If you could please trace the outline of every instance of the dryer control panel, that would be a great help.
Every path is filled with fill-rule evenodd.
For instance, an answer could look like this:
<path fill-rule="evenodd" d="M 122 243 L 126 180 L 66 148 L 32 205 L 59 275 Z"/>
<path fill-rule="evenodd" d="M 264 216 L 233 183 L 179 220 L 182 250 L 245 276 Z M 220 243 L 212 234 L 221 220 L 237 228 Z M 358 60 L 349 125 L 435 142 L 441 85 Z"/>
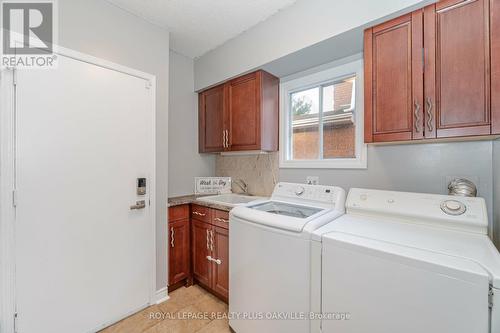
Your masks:
<path fill-rule="evenodd" d="M 488 223 L 487 210 L 484 198 L 470 197 L 462 197 L 443 195 L 415 193 L 362 189 L 352 188 L 349 193 L 346 205 L 347 213 L 378 216 L 377 217 L 385 216 L 389 219 L 393 218 L 405 222 L 417 224 L 426 224 L 431 226 L 485 234 L 487 234 Z"/>

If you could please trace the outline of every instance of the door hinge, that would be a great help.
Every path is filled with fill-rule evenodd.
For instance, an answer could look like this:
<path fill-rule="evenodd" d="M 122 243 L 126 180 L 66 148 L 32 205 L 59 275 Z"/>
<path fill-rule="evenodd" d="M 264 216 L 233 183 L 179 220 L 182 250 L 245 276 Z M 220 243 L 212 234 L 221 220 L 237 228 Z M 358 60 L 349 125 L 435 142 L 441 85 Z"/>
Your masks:
<path fill-rule="evenodd" d="M 17 190 L 13 190 L 12 193 L 12 203 L 13 207 L 17 207 L 18 200 L 17 195 Z"/>
<path fill-rule="evenodd" d="M 18 319 L 18 313 L 16 313 L 18 312 L 14 313 L 14 333 L 17 333 L 18 332 L 17 327 L 18 327 L 17 323 Z"/>
<path fill-rule="evenodd" d="M 493 305 L 493 300 L 494 294 L 493 287 L 491 284 L 489 287 L 488 297 L 488 301 L 489 309 L 492 309 L 494 304 Z"/>
<path fill-rule="evenodd" d="M 145 84 L 146 89 L 150 89 L 152 85 L 151 82 L 152 81 L 147 80 Z"/>

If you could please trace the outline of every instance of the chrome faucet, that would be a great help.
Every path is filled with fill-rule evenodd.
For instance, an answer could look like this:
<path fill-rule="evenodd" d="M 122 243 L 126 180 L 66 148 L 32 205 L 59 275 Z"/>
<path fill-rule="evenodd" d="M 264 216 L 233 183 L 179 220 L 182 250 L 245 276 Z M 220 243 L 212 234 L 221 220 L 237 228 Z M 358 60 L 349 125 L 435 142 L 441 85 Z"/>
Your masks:
<path fill-rule="evenodd" d="M 242 190 L 244 194 L 249 194 L 248 191 L 248 186 L 246 182 L 241 179 L 239 179 L 232 182 L 232 183 L 236 185 Z"/>

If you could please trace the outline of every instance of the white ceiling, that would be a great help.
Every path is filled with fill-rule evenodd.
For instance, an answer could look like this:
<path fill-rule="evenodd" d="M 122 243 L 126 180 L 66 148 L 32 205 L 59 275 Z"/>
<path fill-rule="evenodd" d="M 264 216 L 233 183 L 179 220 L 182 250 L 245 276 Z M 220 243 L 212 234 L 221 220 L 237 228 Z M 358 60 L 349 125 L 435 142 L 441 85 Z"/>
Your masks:
<path fill-rule="evenodd" d="M 198 57 L 240 34 L 260 22 L 265 20 L 280 10 L 296 2 L 298 0 L 107 0 L 110 2 L 126 10 L 170 31 L 170 48 L 192 58 Z"/>

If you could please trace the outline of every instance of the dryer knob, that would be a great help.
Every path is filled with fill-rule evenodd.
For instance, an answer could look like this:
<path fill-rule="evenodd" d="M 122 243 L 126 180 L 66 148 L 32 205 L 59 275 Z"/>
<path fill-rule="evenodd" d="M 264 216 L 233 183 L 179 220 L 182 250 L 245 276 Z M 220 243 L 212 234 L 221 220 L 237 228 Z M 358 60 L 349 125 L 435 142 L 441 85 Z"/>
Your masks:
<path fill-rule="evenodd" d="M 460 215 L 464 214 L 466 210 L 466 206 L 461 202 L 456 200 L 447 200 L 441 203 L 441 210 L 445 213 L 449 215 Z"/>

